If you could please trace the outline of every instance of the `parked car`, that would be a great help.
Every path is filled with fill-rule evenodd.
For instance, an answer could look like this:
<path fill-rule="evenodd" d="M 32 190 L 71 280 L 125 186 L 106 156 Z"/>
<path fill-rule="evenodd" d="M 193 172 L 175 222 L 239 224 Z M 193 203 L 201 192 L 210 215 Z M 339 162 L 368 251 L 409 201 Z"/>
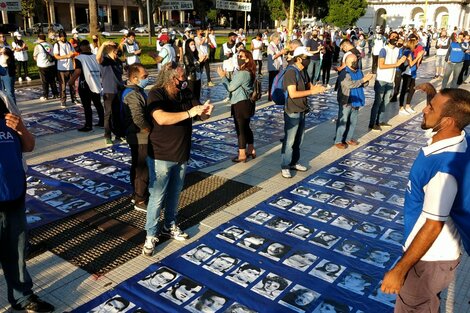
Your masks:
<path fill-rule="evenodd" d="M 32 26 L 32 32 L 36 34 L 43 33 L 48 33 L 49 25 L 48 23 L 37 23 Z M 53 31 L 56 32 L 63 31 L 64 29 L 62 25 L 58 23 L 53 23 L 51 26 Z"/>
<path fill-rule="evenodd" d="M 78 33 L 89 33 L 89 25 L 87 24 L 80 24 L 76 26 L 72 31 L 72 33 L 75 29 Z"/>
<path fill-rule="evenodd" d="M 194 28 L 191 24 L 187 23 L 182 23 L 178 24 L 174 27 L 173 28 L 178 31 L 183 32 L 184 32 L 186 28 L 194 29 Z"/>
<path fill-rule="evenodd" d="M 147 24 L 137 24 L 131 27 L 131 29 L 136 33 L 148 33 L 148 31 L 149 29 Z"/>

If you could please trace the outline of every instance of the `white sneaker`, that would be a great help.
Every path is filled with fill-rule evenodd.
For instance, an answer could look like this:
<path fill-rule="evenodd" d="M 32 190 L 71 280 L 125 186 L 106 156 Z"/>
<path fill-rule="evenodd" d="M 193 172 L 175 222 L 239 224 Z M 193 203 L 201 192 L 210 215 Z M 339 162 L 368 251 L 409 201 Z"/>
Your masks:
<path fill-rule="evenodd" d="M 169 228 L 171 229 L 166 229 L 164 226 L 161 233 L 163 235 L 178 241 L 183 241 L 188 239 L 189 237 L 189 235 L 183 232 L 178 226 L 174 225 L 173 225 Z"/>
<path fill-rule="evenodd" d="M 291 170 L 301 171 L 303 172 L 307 171 L 307 167 L 300 164 L 296 164 L 290 167 Z"/>
<path fill-rule="evenodd" d="M 42 96 L 38 99 L 41 101 L 47 101 L 48 99 L 46 97 Z"/>
<path fill-rule="evenodd" d="M 399 111 L 399 115 L 409 116 L 410 114 L 407 110 L 403 109 L 400 109 Z"/>
<path fill-rule="evenodd" d="M 411 114 L 413 114 L 417 112 L 410 107 L 405 109 L 406 111 L 407 112 Z"/>
<path fill-rule="evenodd" d="M 159 241 L 157 237 L 149 236 L 147 236 L 143 247 L 142 254 L 146 256 L 152 256 L 155 248 L 155 246 Z"/>
<path fill-rule="evenodd" d="M 282 169 L 281 172 L 282 177 L 287 178 L 292 178 L 291 173 L 289 169 Z"/>
<path fill-rule="evenodd" d="M 20 82 L 20 84 L 23 80 L 20 76 L 18 80 Z"/>
<path fill-rule="evenodd" d="M 28 76 L 26 76 L 25 80 L 26 78 L 26 81 L 31 81 L 31 78 Z"/>

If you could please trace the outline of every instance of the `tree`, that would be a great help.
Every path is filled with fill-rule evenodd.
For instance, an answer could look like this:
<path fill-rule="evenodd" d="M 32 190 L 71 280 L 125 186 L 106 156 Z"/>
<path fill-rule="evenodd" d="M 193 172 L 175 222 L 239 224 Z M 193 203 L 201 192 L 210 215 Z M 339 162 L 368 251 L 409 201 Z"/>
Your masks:
<path fill-rule="evenodd" d="M 265 0 L 271 14 L 271 19 L 280 22 L 284 20 L 288 17 L 289 11 L 290 0 Z M 310 0 L 296 0 L 295 4 L 294 13 L 294 21 L 300 19 L 302 12 L 306 12 L 309 8 L 316 6 L 317 2 L 322 0 L 316 0 L 312 1 Z"/>
<path fill-rule="evenodd" d="M 28 21 L 29 19 L 32 15 L 36 6 L 36 1 L 34 0 L 22 0 L 21 3 L 22 8 L 21 9 L 21 14 L 23 17 L 24 25 L 24 27 L 25 32 L 28 27 Z"/>
<path fill-rule="evenodd" d="M 155 29 L 154 25 L 155 25 L 154 21 L 152 17 L 158 7 L 162 5 L 163 0 L 149 0 L 150 10 L 151 19 L 147 23 L 151 36 L 155 36 Z M 147 16 L 146 11 L 147 13 L 147 0 L 134 0 L 135 2 L 145 14 L 145 16 Z"/>
<path fill-rule="evenodd" d="M 99 31 L 98 20 L 98 11 L 97 0 L 89 0 L 89 20 L 90 18 L 89 24 L 90 32 L 90 36 L 94 35 L 98 35 Z"/>
<path fill-rule="evenodd" d="M 329 23 L 339 27 L 353 26 L 358 19 L 363 16 L 366 12 L 367 4 L 366 0 L 330 0 L 329 5 L 329 13 L 325 20 Z"/>
<path fill-rule="evenodd" d="M 210 22 L 214 24 L 217 24 L 217 11 L 216 9 L 212 9 L 207 12 L 207 17 Z"/>

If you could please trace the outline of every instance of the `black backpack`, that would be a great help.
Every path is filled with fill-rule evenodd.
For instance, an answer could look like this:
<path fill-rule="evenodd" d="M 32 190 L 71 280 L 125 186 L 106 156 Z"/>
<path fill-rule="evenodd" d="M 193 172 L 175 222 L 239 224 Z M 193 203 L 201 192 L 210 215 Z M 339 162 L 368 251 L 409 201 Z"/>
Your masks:
<path fill-rule="evenodd" d="M 113 104 L 111 118 L 110 122 L 110 127 L 112 132 L 116 137 L 125 138 L 127 134 L 127 130 L 129 126 L 127 117 L 127 113 L 125 107 L 126 105 L 123 100 L 127 94 L 134 89 L 128 88 L 124 88 L 118 92 L 118 103 Z"/>
<path fill-rule="evenodd" d="M 261 83 L 256 77 L 254 80 L 253 87 L 253 91 L 250 96 L 250 100 L 253 102 L 255 102 L 259 100 L 260 99 L 262 95 L 262 90 Z"/>

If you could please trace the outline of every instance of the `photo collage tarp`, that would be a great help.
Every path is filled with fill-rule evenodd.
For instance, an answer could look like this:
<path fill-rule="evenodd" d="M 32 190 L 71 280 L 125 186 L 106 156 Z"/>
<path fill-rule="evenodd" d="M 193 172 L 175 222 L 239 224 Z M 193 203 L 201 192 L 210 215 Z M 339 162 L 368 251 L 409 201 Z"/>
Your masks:
<path fill-rule="evenodd" d="M 88 303 L 78 308 L 73 312 L 98 312 L 107 306 L 124 307 L 123 312 L 351 312 L 393 312 L 395 296 L 381 293 L 379 289 L 384 273 L 392 267 L 401 254 L 401 244 L 403 237 L 403 203 L 408 173 L 419 149 L 426 144 L 420 126 L 420 118 L 415 118 L 318 171 L 299 183 L 285 190 L 214 230 L 197 241 L 185 247 Z"/>
<path fill-rule="evenodd" d="M 28 222 L 31 228 L 37 227 L 81 211 L 92 208 L 130 193 L 129 178 L 130 152 L 127 144 L 123 143 L 111 147 L 31 166 L 28 172 L 28 186 L 26 204 Z M 193 131 L 192 148 L 188 171 L 194 171 L 228 159 L 237 153 L 237 141 L 232 118 L 226 118 L 221 120 L 195 125 Z M 283 136 L 283 125 L 282 112 L 279 107 L 271 106 L 259 110 L 253 121 L 253 126 L 256 142 L 258 147 L 277 141 Z M 46 134 L 52 129 L 57 132 L 66 125 L 76 125 L 77 118 L 81 113 L 82 107 L 75 107 L 60 111 L 56 111 L 45 113 L 36 113 L 27 117 L 28 124 L 33 130 L 40 131 Z M 318 104 L 318 112 L 309 114 L 307 127 L 311 128 L 330 118 L 333 114 L 333 108 L 323 104 Z"/>

